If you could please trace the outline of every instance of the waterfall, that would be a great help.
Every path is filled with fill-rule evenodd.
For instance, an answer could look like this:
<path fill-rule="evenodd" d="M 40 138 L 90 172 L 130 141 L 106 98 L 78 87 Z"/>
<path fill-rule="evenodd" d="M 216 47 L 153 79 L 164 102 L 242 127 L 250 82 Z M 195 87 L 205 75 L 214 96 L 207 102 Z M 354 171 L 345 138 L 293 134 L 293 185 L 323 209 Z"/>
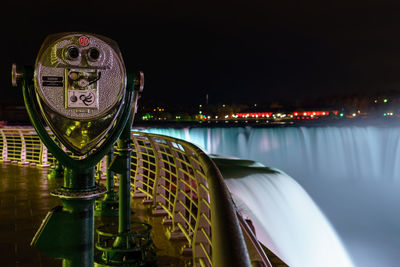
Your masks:
<path fill-rule="evenodd" d="M 299 184 L 286 174 L 279 170 L 265 167 L 261 164 L 246 160 L 219 157 L 211 155 L 224 177 L 235 204 L 244 218 L 250 219 L 254 227 L 257 238 L 273 252 L 290 266 L 303 267 L 334 267 L 338 266 L 345 267 L 353 266 L 338 237 L 333 228 L 314 202 Z"/>
<path fill-rule="evenodd" d="M 398 250 L 400 246 L 400 214 L 397 210 L 400 199 L 400 127 L 368 126 L 349 126 L 333 127 L 320 127 L 244 128 L 189 128 L 179 131 L 185 139 L 196 144 L 209 153 L 228 155 L 253 160 L 282 171 L 294 179 L 308 194 L 333 226 L 343 243 L 355 266 L 365 267 L 386 266 L 397 266 L 400 261 Z M 261 179 L 260 177 L 245 177 L 249 184 Z M 263 186 L 265 193 L 270 193 L 273 184 Z M 288 188 L 279 191 L 290 192 L 290 182 L 284 183 Z M 257 209 L 257 205 L 251 205 L 247 208 L 252 211 Z M 241 186 L 241 192 L 233 195 L 248 194 Z M 164 134 L 168 135 L 169 130 L 164 128 Z M 148 131 L 157 132 L 156 128 Z"/>

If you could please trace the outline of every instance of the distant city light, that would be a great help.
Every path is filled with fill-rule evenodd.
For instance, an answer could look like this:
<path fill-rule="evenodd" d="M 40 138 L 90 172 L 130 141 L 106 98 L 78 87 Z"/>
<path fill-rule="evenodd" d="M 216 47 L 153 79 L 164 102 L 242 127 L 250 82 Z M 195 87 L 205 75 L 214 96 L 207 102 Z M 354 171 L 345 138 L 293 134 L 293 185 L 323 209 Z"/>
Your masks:
<path fill-rule="evenodd" d="M 208 120 L 215 119 L 216 123 L 219 120 L 224 119 L 224 121 L 232 120 L 232 122 L 240 118 L 244 121 L 249 120 L 248 122 L 266 122 L 267 118 L 279 121 L 284 121 L 281 123 L 294 123 L 292 122 L 283 122 L 286 120 L 300 119 L 304 120 L 313 119 L 319 119 L 325 117 L 327 118 L 330 114 L 342 117 L 346 117 L 345 113 L 337 110 L 331 110 L 327 111 L 319 110 L 304 111 L 304 110 L 287 113 L 284 113 L 284 111 L 276 112 L 252 112 L 229 114 L 225 113 L 224 115 L 203 115 L 204 111 L 200 108 L 199 108 L 195 117 L 193 113 L 193 115 L 181 117 L 183 116 L 174 114 L 172 118 L 176 117 L 174 118 L 177 120 L 191 120 L 195 118 L 198 120 Z M 148 113 L 140 117 L 143 120 L 169 120 L 165 116 L 163 107 L 151 107 L 151 109 L 156 111 L 153 116 Z M 367 112 L 362 113 L 357 108 L 354 112 L 350 113 L 350 117 L 355 117 L 359 115 L 367 116 Z M 394 114 L 391 110 L 391 112 L 385 112 L 386 116 L 394 116 Z M 229 105 L 225 104 L 220 104 L 226 107 L 229 107 Z M 203 107 L 203 105 L 199 103 L 199 107 Z M 382 99 L 378 101 L 384 101 Z M 381 113 L 381 117 L 384 112 Z M 389 99 L 386 100 L 389 102 Z M 224 111 L 228 112 L 227 110 Z"/>
<path fill-rule="evenodd" d="M 388 102 L 388 99 L 384 99 L 383 102 L 386 103 Z"/>

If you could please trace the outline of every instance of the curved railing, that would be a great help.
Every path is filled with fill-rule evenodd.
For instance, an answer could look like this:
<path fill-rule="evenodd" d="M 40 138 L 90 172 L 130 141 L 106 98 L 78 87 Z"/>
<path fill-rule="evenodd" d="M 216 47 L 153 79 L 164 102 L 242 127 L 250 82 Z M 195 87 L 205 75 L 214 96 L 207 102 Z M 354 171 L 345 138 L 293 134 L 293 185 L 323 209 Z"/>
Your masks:
<path fill-rule="evenodd" d="M 28 164 L 37 166 L 46 167 L 52 165 L 54 161 L 54 157 L 51 156 L 47 149 L 42 143 L 35 130 L 31 127 L 20 127 L 16 128 L 1 128 L 0 131 L 1 136 L 0 141 L 0 152 L 1 154 L 0 161 L 5 162 L 13 162 L 24 165 Z"/>
<path fill-rule="evenodd" d="M 213 162 L 204 152 L 194 145 L 185 141 L 165 136 L 133 132 L 132 137 L 134 149 L 132 159 L 132 171 L 133 175 L 132 184 L 134 196 L 143 195 L 152 203 L 154 213 L 165 213 L 164 223 L 168 225 L 168 233 L 170 238 L 185 238 L 188 244 L 182 249 L 192 252 L 194 261 L 202 266 L 243 266 L 249 261 L 242 235 L 229 194 L 218 169 Z"/>
<path fill-rule="evenodd" d="M 152 205 L 153 213 L 165 216 L 163 221 L 170 239 L 184 239 L 186 244 L 182 248 L 183 252 L 192 254 L 194 266 L 249 266 L 250 262 L 242 232 L 239 225 L 230 195 L 219 171 L 212 160 L 201 150 L 194 145 L 185 141 L 158 135 L 133 132 L 132 137 L 133 146 L 131 166 L 132 197 L 145 197 L 145 202 Z M 2 136 L 0 143 L 0 149 L 3 161 L 12 161 L 24 164 L 32 164 L 42 166 L 50 166 L 47 151 L 32 128 L 17 129 L 1 128 L 0 132 Z M 98 165 L 98 173 L 102 173 L 104 169 L 103 159 Z"/>

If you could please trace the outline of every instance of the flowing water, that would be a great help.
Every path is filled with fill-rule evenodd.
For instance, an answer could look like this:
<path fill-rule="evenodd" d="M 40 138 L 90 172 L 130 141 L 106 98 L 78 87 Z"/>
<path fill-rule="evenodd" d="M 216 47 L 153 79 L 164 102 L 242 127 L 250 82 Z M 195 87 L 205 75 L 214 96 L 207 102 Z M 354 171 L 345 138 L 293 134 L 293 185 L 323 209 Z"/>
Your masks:
<path fill-rule="evenodd" d="M 323 255 L 310 241 L 325 236 L 328 243 L 320 245 L 323 251 L 328 251 L 330 235 L 319 231 L 315 224 L 324 225 L 326 217 L 342 241 L 355 266 L 399 266 L 400 258 L 400 214 L 397 210 L 400 202 L 400 127 L 366 126 L 342 127 L 296 127 L 274 128 L 203 128 L 169 129 L 149 129 L 145 131 L 178 137 L 194 143 L 209 153 L 228 155 L 260 162 L 266 166 L 277 168 L 290 176 L 278 178 L 276 174 L 269 175 L 276 177 L 263 178 L 258 175 L 247 176 L 240 182 L 227 180 L 228 185 L 240 206 L 250 214 L 260 213 L 260 203 L 273 213 L 261 212 L 266 215 L 254 223 L 268 228 L 266 236 L 272 233 L 280 233 L 279 237 L 268 238 L 284 240 L 289 248 L 284 251 L 297 251 L 283 257 L 297 267 L 308 257 L 310 262 L 325 260 L 324 266 L 345 266 L 329 257 L 337 252 Z M 283 227 L 279 231 L 274 228 L 274 224 Z M 298 235 L 288 234 L 300 231 L 306 232 Z M 305 226 L 316 231 L 307 232 Z M 290 221 L 291 214 L 296 220 Z M 278 252 L 284 249 L 275 247 Z M 269 225 L 263 223 L 272 220 Z M 262 230 L 255 230 L 261 235 Z"/>

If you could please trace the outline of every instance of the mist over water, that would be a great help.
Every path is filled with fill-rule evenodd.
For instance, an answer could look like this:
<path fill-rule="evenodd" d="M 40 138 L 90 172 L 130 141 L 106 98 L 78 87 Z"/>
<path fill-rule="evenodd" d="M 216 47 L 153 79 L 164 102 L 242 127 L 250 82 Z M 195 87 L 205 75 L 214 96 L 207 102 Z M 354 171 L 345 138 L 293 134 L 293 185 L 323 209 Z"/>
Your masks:
<path fill-rule="evenodd" d="M 400 216 L 398 205 L 400 201 L 400 127 L 365 126 L 347 127 L 297 127 L 275 128 L 196 128 L 176 130 L 173 136 L 191 141 L 210 153 L 229 155 L 260 162 L 267 166 L 279 169 L 291 176 L 303 187 L 329 220 L 340 237 L 355 266 L 399 266 L 400 258 Z M 170 135 L 169 129 L 150 129 L 151 132 Z"/>

